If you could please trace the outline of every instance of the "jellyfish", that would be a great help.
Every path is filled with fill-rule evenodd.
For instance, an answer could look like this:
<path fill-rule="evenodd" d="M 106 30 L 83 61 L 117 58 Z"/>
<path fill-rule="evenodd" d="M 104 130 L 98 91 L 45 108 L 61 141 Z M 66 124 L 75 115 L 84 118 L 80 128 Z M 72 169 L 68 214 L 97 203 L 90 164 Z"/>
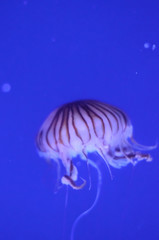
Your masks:
<path fill-rule="evenodd" d="M 123 111 L 118 108 L 102 102 L 94 100 L 82 100 L 65 104 L 52 112 L 44 122 L 37 136 L 36 141 L 40 156 L 54 160 L 58 163 L 60 160 L 66 170 L 66 174 L 61 179 L 62 184 L 70 185 L 74 189 L 78 190 L 84 187 L 86 182 L 85 180 L 81 185 L 77 185 L 76 182 L 78 178 L 78 172 L 77 167 L 73 164 L 72 159 L 78 155 L 84 160 L 88 161 L 87 154 L 91 152 L 96 152 L 103 158 L 109 169 L 109 165 L 115 168 L 120 168 L 129 164 L 130 163 L 134 165 L 141 160 L 152 161 L 151 155 L 139 152 L 142 150 L 149 150 L 154 147 L 149 147 L 138 144 L 133 138 L 133 127 L 129 119 Z M 94 166 L 95 162 L 90 164 Z"/>
<path fill-rule="evenodd" d="M 83 179 L 81 184 L 77 184 L 79 178 L 78 175 L 78 170 L 72 160 L 74 158 L 79 155 L 82 160 L 86 161 L 87 165 L 90 165 L 96 168 L 98 172 L 98 179 L 99 181 L 97 195 L 95 201 L 89 209 L 81 214 L 76 220 L 73 227 L 71 240 L 73 239 L 74 229 L 79 219 L 90 211 L 95 205 L 99 196 L 99 191 L 101 183 L 101 174 L 96 163 L 88 159 L 88 154 L 92 152 L 97 152 L 102 158 L 110 172 L 110 166 L 116 168 L 120 168 L 130 164 L 134 165 L 142 160 L 151 161 L 152 159 L 150 155 L 142 152 L 155 148 L 152 146 L 149 147 L 138 144 L 133 138 L 133 127 L 130 120 L 125 113 L 116 107 L 96 100 L 80 100 L 65 104 L 53 111 L 44 122 L 37 136 L 36 141 L 39 154 L 47 159 L 53 159 L 60 167 L 61 163 L 65 169 L 65 174 L 59 178 L 61 178 L 61 183 L 70 187 L 76 190 L 82 189 L 87 182 Z"/>

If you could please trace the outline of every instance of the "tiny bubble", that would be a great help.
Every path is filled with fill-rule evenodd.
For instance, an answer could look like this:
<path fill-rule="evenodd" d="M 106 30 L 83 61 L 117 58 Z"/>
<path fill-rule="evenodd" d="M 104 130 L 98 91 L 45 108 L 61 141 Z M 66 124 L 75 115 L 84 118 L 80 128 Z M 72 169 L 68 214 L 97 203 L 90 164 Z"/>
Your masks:
<path fill-rule="evenodd" d="M 154 51 L 156 49 L 156 45 L 154 43 L 152 46 L 152 51 Z"/>
<path fill-rule="evenodd" d="M 28 1 L 26 0 L 24 0 L 23 4 L 26 5 L 28 4 Z"/>
<path fill-rule="evenodd" d="M 51 40 L 52 42 L 56 42 L 56 38 L 54 36 Z"/>
<path fill-rule="evenodd" d="M 145 44 L 144 42 L 144 48 L 146 49 L 150 48 L 150 43 L 146 42 Z"/>
<path fill-rule="evenodd" d="M 10 92 L 11 88 L 11 85 L 8 83 L 4 83 L 1 88 L 2 92 L 6 93 Z"/>

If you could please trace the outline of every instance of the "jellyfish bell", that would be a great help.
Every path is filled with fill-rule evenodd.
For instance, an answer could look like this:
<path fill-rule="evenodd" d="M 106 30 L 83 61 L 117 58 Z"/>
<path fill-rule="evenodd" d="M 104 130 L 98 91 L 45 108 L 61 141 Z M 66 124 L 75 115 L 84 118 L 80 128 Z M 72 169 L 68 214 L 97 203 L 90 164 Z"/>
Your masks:
<path fill-rule="evenodd" d="M 95 168 L 95 163 L 88 159 L 87 155 L 91 152 L 97 152 L 101 156 L 108 167 L 112 166 L 116 168 L 120 168 L 129 164 L 129 163 L 134 164 L 142 160 L 151 161 L 151 156 L 141 152 L 153 149 L 155 146 L 149 147 L 143 146 L 135 142 L 133 138 L 133 127 L 129 119 L 124 112 L 117 108 L 108 104 L 94 100 L 82 100 L 65 104 L 53 111 L 44 122 L 38 133 L 36 141 L 38 150 L 41 156 L 55 160 L 57 163 L 61 162 L 66 171 L 65 175 L 60 177 L 62 184 L 69 185 L 74 189 L 82 189 L 85 185 L 86 181 L 83 179 L 81 185 L 77 185 L 76 182 L 78 179 L 78 168 L 73 164 L 72 159 L 78 155 L 80 155 L 81 159 L 88 162 Z"/>

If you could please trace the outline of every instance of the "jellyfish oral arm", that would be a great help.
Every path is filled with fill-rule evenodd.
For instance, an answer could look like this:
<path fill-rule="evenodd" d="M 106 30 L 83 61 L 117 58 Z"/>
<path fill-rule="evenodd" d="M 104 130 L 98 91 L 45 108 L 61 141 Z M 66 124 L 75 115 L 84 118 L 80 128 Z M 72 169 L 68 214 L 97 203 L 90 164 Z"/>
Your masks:
<path fill-rule="evenodd" d="M 64 175 L 61 179 L 61 183 L 67 185 L 71 186 L 73 189 L 77 190 L 81 189 L 85 186 L 86 182 L 83 178 L 82 181 L 83 179 L 83 183 L 80 185 L 79 186 L 75 184 L 76 179 L 77 181 L 78 175 L 78 171 L 77 169 L 73 164 L 71 160 L 67 161 L 69 160 L 65 161 L 67 162 L 66 168 L 67 170 L 67 174 L 69 175 Z"/>
<path fill-rule="evenodd" d="M 66 175 L 61 178 L 61 183 L 67 185 L 71 186 L 73 189 L 77 190 L 81 189 L 85 186 L 86 182 L 83 178 L 83 183 L 80 185 L 79 186 L 75 184 L 75 182 L 71 179 L 72 178 Z"/>

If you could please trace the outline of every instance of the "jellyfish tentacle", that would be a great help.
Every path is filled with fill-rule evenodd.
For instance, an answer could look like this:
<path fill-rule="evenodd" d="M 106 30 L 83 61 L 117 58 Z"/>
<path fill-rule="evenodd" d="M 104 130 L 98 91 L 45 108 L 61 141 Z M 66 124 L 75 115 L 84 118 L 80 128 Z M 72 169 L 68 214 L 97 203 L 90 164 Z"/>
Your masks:
<path fill-rule="evenodd" d="M 55 158 L 57 169 L 57 178 L 55 186 L 54 193 L 57 193 L 59 188 L 60 188 L 60 181 L 61 171 L 61 167 L 60 162 L 56 159 Z"/>
<path fill-rule="evenodd" d="M 135 165 L 136 163 L 137 162 L 142 160 L 151 161 L 152 161 L 152 156 L 151 158 L 150 154 L 143 153 L 139 152 L 133 150 L 131 146 L 131 149 L 130 147 L 125 149 L 125 148 L 121 146 L 120 149 L 121 151 L 124 156 L 120 156 L 120 158 L 125 158 L 126 159 L 130 162 Z M 119 157 L 116 156 L 117 159 L 119 159 Z"/>
<path fill-rule="evenodd" d="M 108 160 L 109 164 L 113 166 L 113 167 L 120 168 L 129 164 L 130 163 L 135 166 L 139 161 L 145 160 L 148 162 L 152 161 L 152 159 L 150 155 L 145 153 L 141 153 L 140 151 L 135 151 L 133 147 L 134 146 L 132 146 L 128 144 L 127 145 L 125 141 L 123 141 L 122 144 L 120 144 L 114 148 L 114 150 L 108 152 Z"/>
<path fill-rule="evenodd" d="M 89 160 L 86 153 L 84 149 L 83 149 L 82 153 L 83 153 L 85 160 L 86 158 L 87 168 L 88 173 L 89 185 L 89 190 L 91 190 L 92 183 L 90 171 Z"/>
<path fill-rule="evenodd" d="M 155 144 L 151 146 L 147 146 L 140 144 L 132 137 L 128 139 L 127 139 L 126 143 L 130 146 L 136 149 L 141 150 L 146 150 L 144 151 L 152 150 L 158 147 L 158 143 L 156 140 L 156 144 Z"/>
<path fill-rule="evenodd" d="M 104 151 L 103 153 L 102 148 L 99 148 L 98 151 L 99 155 L 104 159 L 104 163 L 105 162 L 110 175 L 111 180 L 113 180 L 114 177 L 113 176 L 111 169 L 109 165 L 109 163 L 106 157 L 105 156 Z"/>
<path fill-rule="evenodd" d="M 94 167 L 97 170 L 98 178 L 97 190 L 95 199 L 91 206 L 86 210 L 79 215 L 75 220 L 72 227 L 70 240 L 74 240 L 74 235 L 76 227 L 78 223 L 81 219 L 92 211 L 92 210 L 96 205 L 98 201 L 100 195 L 102 182 L 102 177 L 101 172 L 99 168 L 93 161 L 89 160 L 90 165 Z"/>

